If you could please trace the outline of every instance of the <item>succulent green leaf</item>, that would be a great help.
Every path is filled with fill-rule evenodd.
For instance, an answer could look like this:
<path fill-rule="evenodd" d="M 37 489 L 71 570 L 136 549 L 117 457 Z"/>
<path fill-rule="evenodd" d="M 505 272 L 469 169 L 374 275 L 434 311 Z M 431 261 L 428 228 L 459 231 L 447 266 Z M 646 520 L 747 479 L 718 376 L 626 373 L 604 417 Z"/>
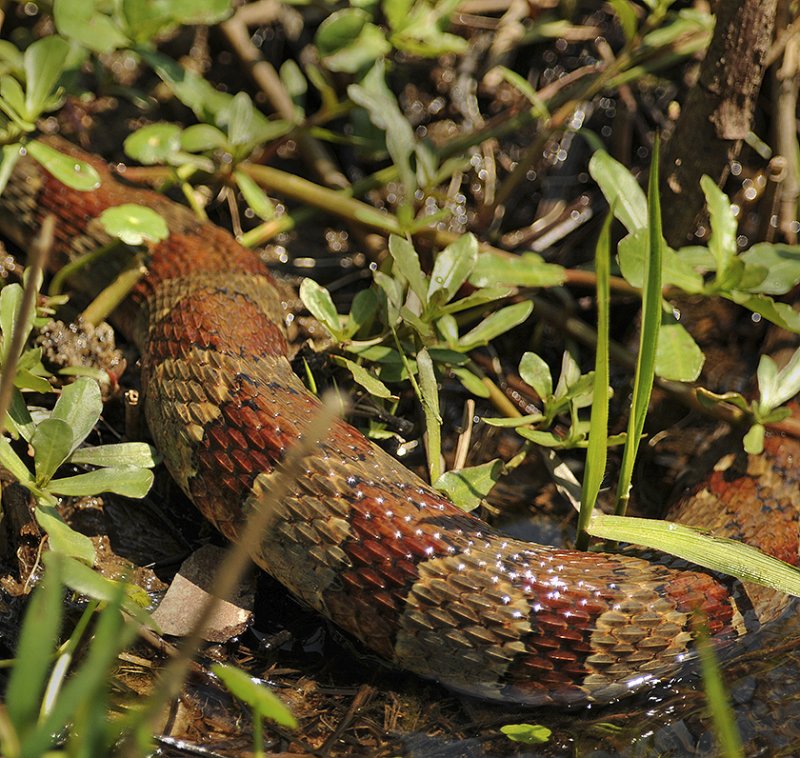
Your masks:
<path fill-rule="evenodd" d="M 159 122 L 142 127 L 129 135 L 124 142 L 125 153 L 130 157 L 145 165 L 170 164 L 176 154 L 180 151 L 182 139 L 181 128 L 176 124 L 165 122 Z"/>
<path fill-rule="evenodd" d="M 46 108 L 51 95 L 61 77 L 69 50 L 69 44 L 59 36 L 52 35 L 35 41 L 26 50 L 23 57 L 26 81 L 25 116 L 31 120 L 36 120 Z"/>
<path fill-rule="evenodd" d="M 73 437 L 73 431 L 68 423 L 60 419 L 51 417 L 38 424 L 32 436 L 31 445 L 34 450 L 34 458 L 37 483 L 46 484 L 69 455 L 72 449 Z"/>
<path fill-rule="evenodd" d="M 600 188 L 609 204 L 614 210 L 615 217 L 631 232 L 647 228 L 648 221 L 647 200 L 645 194 L 636 179 L 625 166 L 613 158 L 603 150 L 596 150 L 589 162 L 589 172 Z"/>
<path fill-rule="evenodd" d="M 527 252 L 517 256 L 502 256 L 492 252 L 481 252 L 469 278 L 470 284 L 477 287 L 493 287 L 497 286 L 520 287 L 550 287 L 562 284 L 565 278 L 565 272 L 562 266 L 546 263 L 537 253 Z"/>
<path fill-rule="evenodd" d="M 508 737 L 512 741 L 530 745 L 545 744 L 550 738 L 552 733 L 550 729 L 544 726 L 536 724 L 520 723 L 501 726 L 500 731 Z"/>
<path fill-rule="evenodd" d="M 57 510 L 51 505 L 39 504 L 35 510 L 35 516 L 38 524 L 48 535 L 50 548 L 54 551 L 81 561 L 89 565 L 93 565 L 96 559 L 96 552 L 93 544 L 88 537 L 74 530 L 64 522 Z"/>
<path fill-rule="evenodd" d="M 106 209 L 100 214 L 99 219 L 108 234 L 119 239 L 124 243 L 131 246 L 138 246 L 158 242 L 165 239 L 169 236 L 169 230 L 165 219 L 156 211 L 146 206 L 135 204 L 123 204 Z"/>
<path fill-rule="evenodd" d="M 437 298 L 440 305 L 449 302 L 471 274 L 477 261 L 478 255 L 478 246 L 476 237 L 471 234 L 465 234 L 446 247 L 436 258 L 431 275 L 428 290 L 428 297 L 429 301 L 436 293 L 441 293 Z"/>
<path fill-rule="evenodd" d="M 234 178 L 243 196 L 246 203 L 259 218 L 266 221 L 271 220 L 275 215 L 275 207 L 263 189 L 248 175 L 242 171 L 236 170 L 234 173 Z"/>
<path fill-rule="evenodd" d="M 665 310 L 662 314 L 662 318 L 656 354 L 655 369 L 657 375 L 664 379 L 686 382 L 691 382 L 697 379 L 704 364 L 705 355 L 687 330 L 678 322 L 670 311 Z"/>
<path fill-rule="evenodd" d="M 316 319 L 321 322 L 337 341 L 341 341 L 345 338 L 341 325 L 341 320 L 329 293 L 326 289 L 311 279 L 307 278 L 302 281 L 299 291 L 300 297 L 303 303 Z"/>
<path fill-rule="evenodd" d="M 533 303 L 529 301 L 524 301 L 506 307 L 490 315 L 459 339 L 459 346 L 467 351 L 486 344 L 498 336 L 510 330 L 524 322 L 533 310 Z"/>
<path fill-rule="evenodd" d="M 109 53 L 117 49 L 127 47 L 131 41 L 122 32 L 115 21 L 99 9 L 96 0 L 84 0 L 80 3 L 73 0 L 55 0 L 53 7 L 53 15 L 56 28 L 60 34 L 97 53 Z"/>
<path fill-rule="evenodd" d="M 80 191 L 90 191 L 100 186 L 100 177 L 96 170 L 90 164 L 63 153 L 38 140 L 34 140 L 26 144 L 26 151 L 59 181 L 71 188 Z"/>
<path fill-rule="evenodd" d="M 388 399 L 393 397 L 392 393 L 384 383 L 362 366 L 348 359 L 336 355 L 333 360 L 337 363 L 345 367 L 351 374 L 355 382 L 361 386 L 371 394 L 376 397 Z"/>
<path fill-rule="evenodd" d="M 427 305 L 429 282 L 422 270 L 417 252 L 409 241 L 396 235 L 390 235 L 388 248 L 398 272 L 407 280 L 412 291 L 416 294 L 423 306 Z"/>
<path fill-rule="evenodd" d="M 474 510 L 488 494 L 502 475 L 504 471 L 504 465 L 499 458 L 480 465 L 446 472 L 434 483 L 434 487 L 447 495 L 457 505 L 465 511 Z"/>
<path fill-rule="evenodd" d="M 728 198 L 709 176 L 705 175 L 701 179 L 700 184 L 706 198 L 712 231 L 708 246 L 715 259 L 717 266 L 717 278 L 721 280 L 737 252 L 736 236 L 737 230 L 737 221 Z"/>
<path fill-rule="evenodd" d="M 132 466 L 144 468 L 152 468 L 160 461 L 160 457 L 153 447 L 147 443 L 137 442 L 120 443 L 80 448 L 71 454 L 69 459 L 71 463 L 104 467 L 121 467 Z"/>
<path fill-rule="evenodd" d="M 548 365 L 541 357 L 534 353 L 530 352 L 525 352 L 522 357 L 519 367 L 519 372 L 522 379 L 530 386 L 534 389 L 543 401 L 553 395 L 553 388 L 551 371 Z"/>
<path fill-rule="evenodd" d="M 52 411 L 51 418 L 65 421 L 72 431 L 73 437 L 70 452 L 76 449 L 86 438 L 90 433 L 99 419 L 102 411 L 102 400 L 99 386 L 95 380 L 81 377 L 71 384 L 65 386 Z"/>
<path fill-rule="evenodd" d="M 153 481 L 153 474 L 151 470 L 130 466 L 104 468 L 70 477 L 50 480 L 48 490 L 54 494 L 79 497 L 96 495 L 102 493 L 107 492 L 133 498 L 142 498 L 148 493 Z"/>
<path fill-rule="evenodd" d="M 800 245 L 789 245 L 760 243 L 753 246 L 740 256 L 748 267 L 755 265 L 766 269 L 766 275 L 756 286 L 747 288 L 752 292 L 761 293 L 769 295 L 782 295 L 787 293 L 800 283 Z"/>

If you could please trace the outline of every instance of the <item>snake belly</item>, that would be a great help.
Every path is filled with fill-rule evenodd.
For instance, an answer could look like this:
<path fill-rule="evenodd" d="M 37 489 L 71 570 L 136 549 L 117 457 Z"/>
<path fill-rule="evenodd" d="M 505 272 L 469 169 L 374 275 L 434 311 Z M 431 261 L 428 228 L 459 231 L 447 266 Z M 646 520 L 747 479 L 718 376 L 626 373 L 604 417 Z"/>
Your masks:
<path fill-rule="evenodd" d="M 306 471 L 283 501 L 253 560 L 295 595 L 396 666 L 473 696 L 537 705 L 606 703 L 676 672 L 692 650 L 694 632 L 700 625 L 719 643 L 737 639 L 778 615 L 787 603 L 784 595 L 665 559 L 558 549 L 504 537 L 475 517 L 463 512 L 349 425 L 337 419 L 305 463 Z M 147 270 L 115 320 L 141 349 L 145 412 L 151 433 L 173 477 L 200 511 L 228 538 L 235 541 L 249 503 L 268 490 L 277 465 L 320 407 L 289 367 L 280 300 L 265 265 L 222 229 L 197 219 L 189 210 L 153 192 L 120 183 L 102 161 L 51 137 L 50 144 L 93 165 L 102 179 L 98 188 L 83 192 L 70 189 L 29 158 L 21 158 L 0 201 L 5 232 L 32 235 L 48 213 L 57 218 L 54 254 L 62 260 L 110 242 L 96 219 L 103 210 L 128 202 L 149 206 L 168 220 L 169 237 L 147 250 Z M 765 456 L 728 458 L 674 511 L 675 520 L 712 528 L 717 534 L 747 541 L 784 560 L 798 562 L 799 446 L 794 440 L 768 436 Z M 75 286 L 97 292 L 99 272 L 81 273 Z"/>

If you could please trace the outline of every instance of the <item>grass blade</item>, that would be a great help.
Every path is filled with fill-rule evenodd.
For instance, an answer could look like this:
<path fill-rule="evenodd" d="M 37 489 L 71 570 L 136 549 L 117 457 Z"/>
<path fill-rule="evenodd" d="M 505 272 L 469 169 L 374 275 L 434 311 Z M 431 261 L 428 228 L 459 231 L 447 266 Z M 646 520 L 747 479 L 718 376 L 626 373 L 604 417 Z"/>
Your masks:
<path fill-rule="evenodd" d="M 633 468 L 649 404 L 654 379 L 657 348 L 661 319 L 662 240 L 660 198 L 658 186 L 660 142 L 657 135 L 654 143 L 648 190 L 648 229 L 649 253 L 646 257 L 640 341 L 633 391 L 633 398 L 618 483 L 616 513 L 621 516 L 626 510 L 630 492 Z"/>
<path fill-rule="evenodd" d="M 583 550 L 588 549 L 589 537 L 587 529 L 605 473 L 607 454 L 609 404 L 608 389 L 609 384 L 610 268 L 610 231 L 613 214 L 613 208 L 605 220 L 597 245 L 595 257 L 597 304 L 597 341 L 595 370 L 593 384 L 592 405 L 585 470 L 581 495 L 581 505 L 578 520 L 576 547 Z"/>

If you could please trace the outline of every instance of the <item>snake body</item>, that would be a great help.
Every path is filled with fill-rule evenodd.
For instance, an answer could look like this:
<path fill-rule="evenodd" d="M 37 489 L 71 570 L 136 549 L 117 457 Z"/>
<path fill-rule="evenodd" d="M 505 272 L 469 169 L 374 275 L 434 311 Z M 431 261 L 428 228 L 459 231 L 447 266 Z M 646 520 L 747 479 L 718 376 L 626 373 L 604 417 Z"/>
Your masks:
<path fill-rule="evenodd" d="M 783 595 L 662 559 L 558 549 L 508 538 L 458 508 L 343 421 L 335 421 L 306 464 L 306 474 L 293 484 L 253 560 L 297 596 L 395 665 L 474 696 L 532 704 L 609 702 L 676 670 L 691 652 L 697 621 L 720 643 L 738 638 L 781 612 Z M 20 160 L 0 203 L 15 227 L 33 232 L 47 213 L 57 216 L 55 252 L 63 257 L 95 248 L 109 241 L 96 219 L 104 209 L 128 202 L 152 207 L 168 221 L 169 237 L 148 249 L 147 272 L 130 297 L 121 320 L 141 351 L 145 410 L 151 433 L 173 477 L 201 512 L 229 539 L 236 540 L 247 505 L 265 491 L 286 451 L 303 433 L 320 405 L 290 369 L 279 298 L 263 263 L 224 231 L 156 193 L 120 183 L 104 163 L 59 140 L 51 144 L 93 165 L 101 177 L 100 187 L 82 192 L 70 189 L 29 158 Z M 675 511 L 675 520 L 711 527 L 721 535 L 745 540 L 787 561 L 798 562 L 798 443 L 771 436 L 764 457 L 727 460 Z"/>

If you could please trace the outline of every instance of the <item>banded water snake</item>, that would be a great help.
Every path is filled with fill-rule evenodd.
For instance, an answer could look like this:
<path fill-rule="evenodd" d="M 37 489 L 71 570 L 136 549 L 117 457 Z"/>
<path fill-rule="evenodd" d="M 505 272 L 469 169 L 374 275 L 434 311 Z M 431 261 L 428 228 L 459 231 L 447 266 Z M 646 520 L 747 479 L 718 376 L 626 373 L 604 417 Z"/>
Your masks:
<path fill-rule="evenodd" d="M 336 421 L 307 462 L 307 470 L 280 507 L 275 525 L 263 538 L 256 562 L 297 596 L 393 664 L 472 695 L 533 704 L 607 702 L 675 671 L 691 650 L 697 616 L 715 640 L 733 640 L 778 614 L 786 601 L 779 594 L 661 559 L 557 549 L 503 537 L 477 518 L 463 512 L 345 422 Z M 21 159 L 0 202 L 14 226 L 32 234 L 47 213 L 57 217 L 55 254 L 66 258 L 110 242 L 96 218 L 104 209 L 128 202 L 151 206 L 168 221 L 169 237 L 148 249 L 147 273 L 136 286 L 117 321 L 141 349 L 145 410 L 151 433 L 173 477 L 206 518 L 231 540 L 236 540 L 244 507 L 269 485 L 274 468 L 314 415 L 319 404 L 290 369 L 280 301 L 265 265 L 224 231 L 157 193 L 122 184 L 102 162 L 59 140 L 55 145 L 92 164 L 100 174 L 101 186 L 86 193 L 70 189 L 29 159 Z M 674 511 L 675 520 L 714 528 L 715 533 L 747 541 L 789 562 L 798 562 L 799 447 L 795 441 L 769 437 L 764 455 L 721 466 Z"/>

